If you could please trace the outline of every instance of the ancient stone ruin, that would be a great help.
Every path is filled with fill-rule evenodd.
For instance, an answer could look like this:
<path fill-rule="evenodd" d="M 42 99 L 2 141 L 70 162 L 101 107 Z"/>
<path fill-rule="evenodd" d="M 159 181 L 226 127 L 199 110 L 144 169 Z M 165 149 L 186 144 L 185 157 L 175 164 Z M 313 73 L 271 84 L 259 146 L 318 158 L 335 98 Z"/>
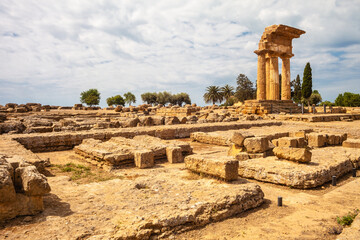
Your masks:
<path fill-rule="evenodd" d="M 40 174 L 35 166 L 25 162 L 25 160 L 17 156 L 8 157 L 10 156 L 0 154 L 0 222 L 13 218 L 17 216 L 32 215 L 36 214 L 44 210 L 43 199 L 43 195 L 49 193 L 51 189 L 47 181 L 47 178 L 42 174 Z"/>

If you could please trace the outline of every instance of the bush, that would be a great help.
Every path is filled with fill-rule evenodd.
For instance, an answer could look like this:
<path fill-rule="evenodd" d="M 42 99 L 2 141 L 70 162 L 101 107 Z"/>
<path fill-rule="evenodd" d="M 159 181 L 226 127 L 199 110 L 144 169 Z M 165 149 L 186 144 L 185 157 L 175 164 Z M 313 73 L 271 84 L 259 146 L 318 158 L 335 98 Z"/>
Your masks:
<path fill-rule="evenodd" d="M 100 94 L 97 89 L 90 89 L 86 91 L 82 91 L 80 99 L 81 103 L 84 103 L 91 107 L 91 106 L 96 105 L 98 105 L 100 101 Z"/>
<path fill-rule="evenodd" d="M 341 218 L 337 217 L 337 219 L 336 219 L 339 224 L 343 226 L 350 226 L 353 221 L 358 214 L 359 213 L 359 209 L 357 209 L 352 212 L 350 212 L 346 215 Z"/>

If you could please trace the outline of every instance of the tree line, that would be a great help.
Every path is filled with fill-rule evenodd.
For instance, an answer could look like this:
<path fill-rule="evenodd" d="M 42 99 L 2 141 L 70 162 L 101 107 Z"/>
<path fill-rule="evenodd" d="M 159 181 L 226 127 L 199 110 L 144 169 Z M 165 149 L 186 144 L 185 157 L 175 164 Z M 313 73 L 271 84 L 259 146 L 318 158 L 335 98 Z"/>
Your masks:
<path fill-rule="evenodd" d="M 183 103 L 187 104 L 191 104 L 191 100 L 188 94 L 183 92 L 182 93 L 172 94 L 170 92 L 164 91 L 162 92 L 157 92 L 159 93 L 153 92 L 148 92 L 141 94 L 142 101 L 147 103 L 148 104 L 158 104 L 165 105 L 169 103 L 175 105 L 183 106 L 182 105 Z"/>
<path fill-rule="evenodd" d="M 165 91 L 163 92 L 146 92 L 141 95 L 142 100 L 148 104 L 160 104 L 165 105 L 169 103 L 176 105 L 182 106 L 183 103 L 187 104 L 191 104 L 191 100 L 188 94 L 186 93 L 171 94 L 171 93 Z M 106 99 L 108 106 L 116 106 L 118 105 L 125 106 L 125 103 L 129 105 L 136 103 L 136 98 L 134 94 L 130 92 L 128 92 L 122 95 L 124 96 L 119 95 L 111 96 Z M 89 106 L 94 106 L 99 104 L 101 99 L 100 92 L 96 89 L 91 89 L 84 91 L 80 94 L 80 99 L 81 103 L 87 104 Z"/>

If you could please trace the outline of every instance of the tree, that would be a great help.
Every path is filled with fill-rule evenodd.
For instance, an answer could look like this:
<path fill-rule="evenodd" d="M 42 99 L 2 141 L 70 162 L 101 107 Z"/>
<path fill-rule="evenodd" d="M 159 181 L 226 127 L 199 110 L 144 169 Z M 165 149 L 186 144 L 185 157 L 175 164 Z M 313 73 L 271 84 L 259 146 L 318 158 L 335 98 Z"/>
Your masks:
<path fill-rule="evenodd" d="M 225 86 L 221 88 L 221 92 L 226 101 L 228 101 L 229 98 L 234 95 L 234 87 L 231 86 L 227 84 Z"/>
<path fill-rule="evenodd" d="M 171 96 L 170 103 L 176 105 L 182 106 L 183 103 L 187 104 L 191 104 L 191 100 L 188 94 L 183 92 L 181 93 L 175 94 Z"/>
<path fill-rule="evenodd" d="M 121 95 L 117 95 L 112 97 L 107 98 L 107 101 L 106 99 L 108 106 L 118 105 L 120 105 L 124 106 L 125 104 L 125 102 L 122 96 Z"/>
<path fill-rule="evenodd" d="M 243 102 L 244 101 L 248 99 L 254 99 L 256 94 L 256 90 L 253 87 L 253 83 L 249 80 L 247 76 L 243 74 L 239 74 L 239 75 L 237 78 L 237 85 L 235 96 L 238 100 Z"/>
<path fill-rule="evenodd" d="M 212 102 L 214 105 L 217 102 L 221 103 L 223 100 L 223 95 L 222 95 L 220 87 L 216 86 L 209 86 L 206 88 L 206 92 L 203 96 L 205 102 L 208 103 Z"/>
<path fill-rule="evenodd" d="M 147 103 L 148 104 L 154 104 L 158 101 L 156 101 L 157 97 L 157 94 L 154 92 L 155 93 L 147 92 L 142 94 L 141 95 L 142 101 Z"/>
<path fill-rule="evenodd" d="M 132 104 L 130 103 L 134 103 L 136 102 L 136 98 L 135 95 L 130 92 L 128 92 L 124 94 L 125 100 L 126 103 L 130 105 Z"/>
<path fill-rule="evenodd" d="M 97 89 L 90 89 L 86 91 L 84 91 L 82 92 L 80 98 L 81 103 L 84 103 L 91 107 L 91 106 L 96 105 L 98 105 L 100 101 L 100 94 Z"/>
<path fill-rule="evenodd" d="M 309 61 L 304 68 L 303 80 L 302 84 L 301 95 L 304 100 L 308 102 L 308 100 L 312 93 L 312 71 Z"/>
<path fill-rule="evenodd" d="M 279 74 L 279 99 L 281 99 L 282 85 L 282 76 L 283 75 Z"/>
<path fill-rule="evenodd" d="M 292 81 L 293 90 L 293 94 L 292 98 L 295 103 L 300 103 L 301 101 L 301 82 L 300 77 L 301 76 L 297 75 L 296 79 Z"/>
<path fill-rule="evenodd" d="M 314 104 L 316 105 L 322 101 L 322 98 L 320 94 L 317 90 L 314 90 L 309 98 L 309 104 L 312 104 L 310 105 Z"/>
<path fill-rule="evenodd" d="M 360 105 L 360 94 L 356 94 L 348 92 L 346 92 L 342 94 L 339 94 L 337 98 L 335 100 L 335 105 L 338 106 L 355 107 L 359 107 Z"/>
<path fill-rule="evenodd" d="M 170 103 L 172 96 L 172 94 L 166 91 L 162 92 L 160 92 L 156 94 L 157 98 L 156 96 L 156 103 L 164 105 L 168 103 Z"/>
<path fill-rule="evenodd" d="M 325 101 L 323 102 L 322 102 L 318 105 L 323 106 L 323 105 L 330 106 L 335 106 L 335 104 L 329 101 Z"/>

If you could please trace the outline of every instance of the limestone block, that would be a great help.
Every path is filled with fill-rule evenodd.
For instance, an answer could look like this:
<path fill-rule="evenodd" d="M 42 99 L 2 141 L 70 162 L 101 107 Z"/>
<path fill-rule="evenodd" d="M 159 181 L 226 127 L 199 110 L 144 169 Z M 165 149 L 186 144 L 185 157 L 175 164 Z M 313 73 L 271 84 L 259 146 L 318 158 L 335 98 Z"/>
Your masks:
<path fill-rule="evenodd" d="M 134 153 L 134 159 L 136 167 L 143 169 L 144 168 L 149 168 L 154 166 L 154 155 L 152 151 L 146 150 L 139 150 L 135 152 Z"/>
<path fill-rule="evenodd" d="M 167 158 L 170 163 L 180 163 L 184 162 L 184 159 L 182 153 L 182 148 L 180 147 L 175 147 L 171 146 L 166 148 L 166 154 Z"/>
<path fill-rule="evenodd" d="M 281 137 L 283 138 L 275 139 L 271 142 L 277 147 L 292 147 L 296 148 L 296 147 L 300 148 L 305 147 L 305 139 L 302 137 Z"/>
<path fill-rule="evenodd" d="M 309 133 L 311 134 L 307 134 L 308 144 L 309 147 L 322 147 L 326 145 L 326 135 L 318 133 Z"/>
<path fill-rule="evenodd" d="M 284 147 L 277 147 L 273 149 L 273 151 L 276 157 L 277 157 L 280 159 L 284 159 L 293 161 L 302 162 L 307 163 L 305 162 L 310 162 L 311 160 L 312 153 L 308 150 L 304 148 L 300 148 Z"/>
<path fill-rule="evenodd" d="M 194 172 L 203 173 L 218 177 L 228 181 L 236 180 L 238 177 L 238 170 L 239 162 L 235 160 L 231 157 L 225 157 L 221 158 L 212 156 L 196 155 L 190 155 L 185 158 L 185 164 L 186 168 Z"/>
<path fill-rule="evenodd" d="M 237 132 L 233 132 L 231 136 L 230 141 L 231 142 L 239 146 L 243 146 L 243 145 L 245 138 L 241 133 Z"/>
<path fill-rule="evenodd" d="M 16 201 L 14 201 L 3 203 L 0 202 L 0 222 L 6 220 L 11 219 L 17 216 L 35 215 L 35 214 L 39 213 L 44 210 L 43 200 L 43 196 L 29 196 L 22 194 L 16 194 Z"/>
<path fill-rule="evenodd" d="M 244 161 L 249 159 L 249 154 L 245 152 L 240 152 L 235 155 L 235 159 L 239 161 Z"/>
<path fill-rule="evenodd" d="M 275 139 L 273 142 L 276 147 L 295 147 L 293 148 L 297 147 L 297 140 L 291 137 L 282 137 L 284 138 Z"/>
<path fill-rule="evenodd" d="M 348 139 L 342 143 L 342 146 L 348 148 L 360 148 L 360 139 Z"/>
<path fill-rule="evenodd" d="M 269 142 L 267 138 L 265 137 L 253 137 L 251 138 L 246 138 L 244 142 L 244 145 L 248 153 L 259 153 L 267 151 L 269 148 Z"/>
<path fill-rule="evenodd" d="M 248 157 L 251 159 L 259 158 L 263 158 L 267 156 L 266 152 L 262 152 L 264 153 L 248 153 Z"/>
<path fill-rule="evenodd" d="M 0 203 L 15 201 L 16 201 L 16 194 L 12 179 L 10 173 L 7 168 L 3 167 L 3 165 L 1 165 L 0 168 Z"/>
<path fill-rule="evenodd" d="M 40 196 L 45 194 L 51 191 L 51 189 L 47 181 L 47 179 L 44 175 L 39 173 L 35 166 L 21 163 L 19 166 L 15 171 L 15 187 L 21 189 L 26 195 L 31 196 Z"/>

